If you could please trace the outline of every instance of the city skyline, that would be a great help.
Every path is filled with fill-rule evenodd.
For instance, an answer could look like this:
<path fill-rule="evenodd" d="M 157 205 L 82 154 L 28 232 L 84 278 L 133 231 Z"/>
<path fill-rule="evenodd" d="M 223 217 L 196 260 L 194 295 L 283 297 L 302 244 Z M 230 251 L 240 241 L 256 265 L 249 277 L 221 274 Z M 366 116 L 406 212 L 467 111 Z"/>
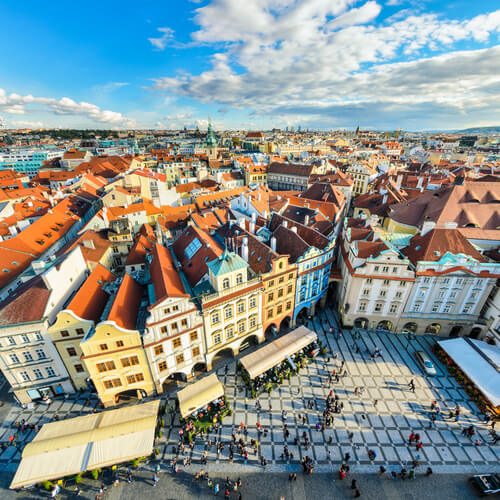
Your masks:
<path fill-rule="evenodd" d="M 500 104 L 500 12 L 493 1 L 482 1 L 472 5 L 461 0 L 453 3 L 390 0 L 383 2 L 260 0 L 246 6 L 243 13 L 237 0 L 194 0 L 161 4 L 124 2 L 119 11 L 111 6 L 90 3 L 85 11 L 56 2 L 44 7 L 32 2 L 0 6 L 0 41 L 5 49 L 0 66 L 0 115 L 7 127 L 118 128 L 206 128 L 209 114 L 216 129 L 266 129 L 299 125 L 304 129 L 341 129 L 362 124 L 363 128 L 422 130 L 452 129 L 496 125 Z"/>

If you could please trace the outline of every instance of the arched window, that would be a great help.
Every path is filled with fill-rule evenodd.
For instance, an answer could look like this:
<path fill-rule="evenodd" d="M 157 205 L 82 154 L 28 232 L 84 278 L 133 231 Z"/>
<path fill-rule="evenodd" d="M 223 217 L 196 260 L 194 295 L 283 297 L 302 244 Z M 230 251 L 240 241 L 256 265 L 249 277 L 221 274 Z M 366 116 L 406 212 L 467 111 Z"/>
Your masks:
<path fill-rule="evenodd" d="M 242 284 L 243 282 L 243 276 L 241 273 L 237 275 L 236 280 L 236 284 Z"/>
<path fill-rule="evenodd" d="M 228 289 L 230 286 L 230 282 L 229 278 L 224 278 L 223 281 L 223 289 Z"/>

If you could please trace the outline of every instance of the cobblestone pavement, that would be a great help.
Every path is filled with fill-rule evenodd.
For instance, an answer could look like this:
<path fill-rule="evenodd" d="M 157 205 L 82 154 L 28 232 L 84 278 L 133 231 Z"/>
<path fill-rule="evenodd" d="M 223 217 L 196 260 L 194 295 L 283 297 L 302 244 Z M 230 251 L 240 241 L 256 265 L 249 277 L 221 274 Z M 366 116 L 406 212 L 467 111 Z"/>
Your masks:
<path fill-rule="evenodd" d="M 418 432 L 424 445 L 419 453 L 423 467 L 431 466 L 435 472 L 451 473 L 500 470 L 500 446 L 477 446 L 460 432 L 466 426 L 475 425 L 477 437 L 489 442 L 488 427 L 482 423 L 481 413 L 430 350 L 436 337 L 419 335 L 411 341 L 404 335 L 380 333 L 364 333 L 356 340 L 353 332 L 345 331 L 339 336 L 324 333 L 334 321 L 331 309 L 316 314 L 312 326 L 323 343 L 327 345 L 332 353 L 338 353 L 338 359 L 319 357 L 269 395 L 265 394 L 258 396 L 263 409 L 259 412 L 235 370 L 235 361 L 228 364 L 227 374 L 224 366 L 216 370 L 233 410 L 233 416 L 225 418 L 217 437 L 226 442 L 230 441 L 232 430 L 244 422 L 248 429 L 248 437 L 259 440 L 258 455 L 251 454 L 247 463 L 235 452 L 233 464 L 229 464 L 228 447 L 217 457 L 215 447 L 208 449 L 208 464 L 202 467 L 211 472 L 254 472 L 261 469 L 258 458 L 261 454 L 267 459 L 269 472 L 299 471 L 301 459 L 307 455 L 315 461 L 315 471 L 327 472 L 338 468 L 345 453 L 350 453 L 350 467 L 359 472 L 374 472 L 381 465 L 396 467 L 404 460 L 412 461 L 416 454 L 415 447 L 407 444 L 410 431 Z M 26 422 L 40 425 L 53 419 L 56 414 L 63 419 L 90 413 L 98 404 L 97 398 L 88 394 L 83 394 L 52 402 L 50 406 L 38 405 L 30 411 L 14 406 L 0 429 L 0 441 L 6 442 L 15 431 L 13 424 L 24 418 Z M 333 426 L 325 431 L 318 431 L 315 424 L 322 413 L 328 393 L 327 376 L 339 360 L 345 360 L 348 374 L 331 386 L 344 404 L 343 414 L 335 416 Z M 173 447 L 177 444 L 180 426 L 178 415 L 171 416 L 166 414 L 163 435 L 159 440 L 160 457 L 168 464 L 174 458 Z M 0 470 L 15 471 L 23 444 L 33 438 L 32 433 L 25 433 L 18 437 L 19 447 L 9 446 L 0 455 Z M 413 356 L 416 349 L 424 350 L 434 362 L 439 375 L 426 377 Z M 192 465 L 185 468 L 189 472 L 199 470 L 206 440 L 198 438 L 191 454 Z M 429 430 L 429 404 L 436 399 L 443 411 L 434 428 Z M 460 421 L 443 419 L 456 404 L 461 405 Z M 294 445 L 294 437 L 301 438 L 305 431 L 312 445 L 307 449 Z M 286 442 L 283 433 L 282 409 L 287 412 L 286 422 L 291 435 Z M 286 443 L 294 459 L 285 462 L 281 457 Z M 373 352 L 377 346 L 383 355 L 373 361 L 367 351 Z M 258 436 L 256 422 L 268 429 L 267 435 Z M 368 459 L 368 449 L 376 450 L 377 457 L 372 461 Z M 161 398 L 168 404 L 173 405 L 174 394 Z M 416 388 L 414 393 L 408 390 L 408 384 L 413 378 Z M 354 395 L 354 387 L 365 387 L 361 395 Z M 305 425 L 298 417 L 305 414 L 308 418 Z M 307 408 L 308 401 L 313 401 L 314 409 Z M 332 445 L 327 444 L 331 435 Z"/>

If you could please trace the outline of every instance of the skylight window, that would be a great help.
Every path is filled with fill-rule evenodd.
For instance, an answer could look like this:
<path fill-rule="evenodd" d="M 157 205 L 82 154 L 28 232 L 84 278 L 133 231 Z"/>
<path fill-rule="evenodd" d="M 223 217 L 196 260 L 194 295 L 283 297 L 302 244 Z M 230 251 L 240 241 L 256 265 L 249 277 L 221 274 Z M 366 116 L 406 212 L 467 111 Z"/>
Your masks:
<path fill-rule="evenodd" d="M 200 242 L 197 238 L 194 238 L 192 242 L 187 246 L 184 252 L 187 259 L 191 259 L 193 256 L 201 247 L 202 246 Z"/>

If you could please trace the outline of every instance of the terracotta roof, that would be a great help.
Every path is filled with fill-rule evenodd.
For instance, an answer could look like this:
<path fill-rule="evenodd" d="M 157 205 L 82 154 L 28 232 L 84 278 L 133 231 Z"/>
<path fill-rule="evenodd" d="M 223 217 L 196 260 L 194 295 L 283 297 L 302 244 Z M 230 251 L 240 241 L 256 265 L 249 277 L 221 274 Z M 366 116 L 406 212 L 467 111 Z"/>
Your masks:
<path fill-rule="evenodd" d="M 67 245 L 63 246 L 61 250 L 57 252 L 57 255 L 62 255 L 70 251 L 77 246 L 79 246 L 82 254 L 86 262 L 99 263 L 105 253 L 111 245 L 111 242 L 105 237 L 103 233 L 91 230 L 87 230 L 81 234 L 76 238 L 68 243 Z"/>
<path fill-rule="evenodd" d="M 488 260 L 477 251 L 469 241 L 456 229 L 446 229 L 436 228 L 427 232 L 424 236 L 418 235 L 413 236 L 408 246 L 402 250 L 402 253 L 408 257 L 412 263 L 416 265 L 419 261 L 439 261 L 444 254 L 449 252 L 455 255 L 462 254 L 467 255 L 480 262 L 485 262 Z"/>
<path fill-rule="evenodd" d="M 120 327 L 129 330 L 135 330 L 136 326 L 139 308 L 141 302 L 143 291 L 142 286 L 138 283 L 129 275 L 125 274 L 118 290 L 107 318 L 106 321 L 114 321 Z"/>
<path fill-rule="evenodd" d="M 268 169 L 268 173 L 274 173 L 288 175 L 300 176 L 309 177 L 313 169 L 312 165 L 297 164 L 285 163 L 276 163 L 274 162 L 269 165 Z"/>
<path fill-rule="evenodd" d="M 153 284 L 155 293 L 155 303 L 162 301 L 168 297 L 189 297 L 182 283 L 181 277 L 175 268 L 174 261 L 169 250 L 156 242 L 153 249 L 153 258 L 150 267 L 150 272 L 151 280 Z"/>
<path fill-rule="evenodd" d="M 129 253 L 125 262 L 125 266 L 143 264 L 146 262 L 146 258 L 151 252 L 153 248 L 156 241 L 156 235 L 153 233 L 146 236 L 140 232 L 137 233 L 135 241 L 133 246 Z"/>
<path fill-rule="evenodd" d="M 207 262 L 212 261 L 221 255 L 223 250 L 217 242 L 206 232 L 194 226 L 189 226 L 179 237 L 173 244 L 173 249 L 177 258 L 182 265 L 183 271 L 191 286 L 194 287 L 206 273 L 208 271 Z M 199 243 L 198 248 L 192 255 L 186 254 L 186 249 L 196 238 Z"/>
<path fill-rule="evenodd" d="M 307 190 L 300 194 L 299 197 L 311 200 L 327 202 L 333 203 L 340 207 L 345 203 L 345 197 L 343 193 L 338 190 L 333 186 L 329 183 L 320 182 L 316 182 L 310 186 Z"/>
<path fill-rule="evenodd" d="M 96 267 L 88 277 L 71 301 L 65 309 L 70 310 L 78 317 L 86 320 L 90 320 L 97 322 L 100 318 L 107 302 L 109 298 L 109 294 L 104 291 L 103 284 L 116 280 L 116 276 L 103 266 L 98 263 Z"/>
<path fill-rule="evenodd" d="M 388 249 L 388 248 L 383 242 L 379 241 L 357 241 L 356 245 L 357 247 L 357 256 L 364 259 L 376 257 L 384 251 Z"/>
<path fill-rule="evenodd" d="M 197 196 L 195 202 L 199 210 L 216 207 L 215 206 L 227 203 L 230 200 L 240 195 L 240 193 L 249 191 L 248 187 L 243 186 L 235 188 L 222 191 L 218 191 L 211 194 Z"/>
<path fill-rule="evenodd" d="M 47 288 L 42 276 L 39 275 L 26 282 L 16 289 L 4 302 L 0 304 L 0 325 L 20 324 L 39 321 L 43 319 L 47 304 L 51 294 L 51 290 Z"/>
<path fill-rule="evenodd" d="M 299 235 L 290 229 L 281 225 L 274 228 L 273 235 L 276 239 L 276 250 L 278 254 L 282 255 L 286 254 L 290 256 L 290 262 L 295 263 L 299 257 L 301 257 L 311 246 L 303 240 Z"/>

